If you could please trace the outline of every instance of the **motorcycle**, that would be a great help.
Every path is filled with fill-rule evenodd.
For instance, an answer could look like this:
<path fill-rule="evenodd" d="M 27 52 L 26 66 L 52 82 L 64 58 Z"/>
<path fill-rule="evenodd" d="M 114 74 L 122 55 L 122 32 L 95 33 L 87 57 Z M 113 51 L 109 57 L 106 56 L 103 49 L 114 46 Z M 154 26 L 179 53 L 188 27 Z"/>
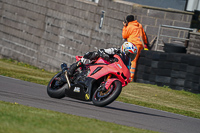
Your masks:
<path fill-rule="evenodd" d="M 126 65 L 124 64 L 127 64 L 120 55 L 114 55 L 112 60 L 108 61 L 107 61 L 100 57 L 93 63 L 91 64 L 85 65 L 81 67 L 76 70 L 72 77 L 68 77 L 67 70 L 68 72 L 67 64 L 63 63 L 62 62 L 61 67 L 62 71 L 56 74 L 50 81 L 47 87 L 47 92 L 50 97 L 61 99 L 59 98 L 64 98 L 65 96 L 81 100 L 88 101 L 92 101 L 95 106 L 99 106 L 102 107 L 107 105 L 113 102 L 120 94 L 122 90 L 122 87 L 126 86 L 130 81 L 130 72 Z M 79 61 L 82 57 L 83 56 L 76 56 L 76 60 Z M 61 81 L 62 78 L 62 83 Z"/>

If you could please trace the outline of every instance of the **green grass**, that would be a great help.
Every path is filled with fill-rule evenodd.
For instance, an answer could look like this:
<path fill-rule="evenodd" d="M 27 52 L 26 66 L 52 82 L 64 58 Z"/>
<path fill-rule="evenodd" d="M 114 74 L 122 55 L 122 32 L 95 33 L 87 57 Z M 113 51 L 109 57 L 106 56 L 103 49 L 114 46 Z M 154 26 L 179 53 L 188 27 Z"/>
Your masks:
<path fill-rule="evenodd" d="M 17 104 L 13 103 L 9 103 L 0 101 L 0 133 L 153 133 L 153 131 L 144 130 L 126 126 L 124 126 L 112 123 L 102 121 L 94 119 L 81 117 L 62 113 L 57 112 L 53 111 L 35 108 Z"/>
<path fill-rule="evenodd" d="M 144 84 L 138 83 L 131 83 L 124 87 L 122 92 L 118 99 L 116 100 L 124 102 L 138 105 L 152 108 L 156 109 L 175 113 L 197 118 L 200 118 L 200 94 L 194 94 L 189 92 L 173 90 L 165 86 L 166 87 L 159 87 L 155 85 Z M 55 73 L 48 72 L 43 69 L 39 69 L 30 65 L 12 60 L 6 59 L 0 59 L 0 75 L 2 75 L 19 79 L 36 83 L 40 84 L 47 85 L 49 81 L 55 74 Z M 20 106 L 21 108 L 25 108 L 24 106 Z M 12 113 L 12 111 L 9 112 Z M 66 114 L 61 114 L 64 115 Z M 79 127 L 82 128 L 84 127 Z M 45 130 L 47 129 L 42 129 Z"/>
<path fill-rule="evenodd" d="M 48 72 L 43 69 L 38 69 L 38 68 L 25 63 L 16 61 L 11 59 L 1 59 L 0 62 L 0 74 L 4 76 L 12 77 L 17 79 L 21 79 L 22 80 L 36 83 L 40 84 L 47 85 L 51 77 L 54 77 L 52 76 L 56 74 L 54 73 Z"/>

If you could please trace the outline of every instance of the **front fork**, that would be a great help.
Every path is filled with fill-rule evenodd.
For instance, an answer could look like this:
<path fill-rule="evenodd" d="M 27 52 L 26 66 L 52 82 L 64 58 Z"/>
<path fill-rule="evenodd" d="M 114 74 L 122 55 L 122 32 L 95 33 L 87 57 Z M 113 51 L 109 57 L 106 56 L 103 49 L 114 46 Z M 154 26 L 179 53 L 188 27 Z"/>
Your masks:
<path fill-rule="evenodd" d="M 67 81 L 69 89 L 71 88 L 71 86 L 68 76 L 67 72 L 68 68 L 66 63 L 62 63 L 61 65 L 61 69 L 62 71 L 65 75 L 65 77 Z"/>
<path fill-rule="evenodd" d="M 68 76 L 67 71 L 63 72 L 65 73 L 65 77 L 67 81 L 69 88 L 70 90 L 71 86 Z"/>
<path fill-rule="evenodd" d="M 105 87 L 107 81 L 111 78 L 112 74 L 109 74 L 106 79 L 103 83 L 104 84 L 99 87 L 101 87 L 103 91 L 107 91 L 107 89 Z"/>
<path fill-rule="evenodd" d="M 109 80 L 107 79 L 110 79 L 112 75 L 113 74 L 109 74 L 105 82 Z"/>

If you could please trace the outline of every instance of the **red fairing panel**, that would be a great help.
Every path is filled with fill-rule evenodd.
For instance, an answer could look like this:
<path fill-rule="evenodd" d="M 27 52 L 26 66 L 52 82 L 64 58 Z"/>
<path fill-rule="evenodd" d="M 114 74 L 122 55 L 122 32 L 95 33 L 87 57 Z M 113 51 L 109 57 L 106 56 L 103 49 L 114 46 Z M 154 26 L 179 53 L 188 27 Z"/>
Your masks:
<path fill-rule="evenodd" d="M 106 61 L 101 58 L 100 58 L 95 62 L 98 64 L 90 66 L 90 70 L 91 70 L 90 74 L 87 76 L 95 79 L 98 79 L 102 77 L 103 76 L 110 74 L 116 75 L 119 80 L 120 81 L 122 82 L 122 86 L 126 86 L 130 81 L 130 72 L 129 70 L 125 65 L 119 56 L 115 55 L 114 57 L 118 59 L 118 62 L 115 62 L 110 64 L 110 63 Z M 91 75 L 92 73 L 97 67 L 102 67 L 102 69 L 98 71 L 98 72 L 93 75 Z M 122 77 L 122 73 L 126 78 L 125 80 L 123 76 Z"/>

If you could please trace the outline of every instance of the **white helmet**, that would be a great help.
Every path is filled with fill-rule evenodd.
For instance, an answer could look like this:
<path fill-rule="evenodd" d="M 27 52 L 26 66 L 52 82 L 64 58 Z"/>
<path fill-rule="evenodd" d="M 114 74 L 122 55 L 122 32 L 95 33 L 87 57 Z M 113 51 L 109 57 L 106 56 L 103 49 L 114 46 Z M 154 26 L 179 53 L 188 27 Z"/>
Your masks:
<path fill-rule="evenodd" d="M 136 55 L 137 55 L 137 50 L 138 52 L 136 45 L 130 42 L 124 42 L 123 45 L 122 44 L 120 51 L 121 49 L 121 52 L 125 54 L 131 58 L 131 60 L 134 60 Z"/>

